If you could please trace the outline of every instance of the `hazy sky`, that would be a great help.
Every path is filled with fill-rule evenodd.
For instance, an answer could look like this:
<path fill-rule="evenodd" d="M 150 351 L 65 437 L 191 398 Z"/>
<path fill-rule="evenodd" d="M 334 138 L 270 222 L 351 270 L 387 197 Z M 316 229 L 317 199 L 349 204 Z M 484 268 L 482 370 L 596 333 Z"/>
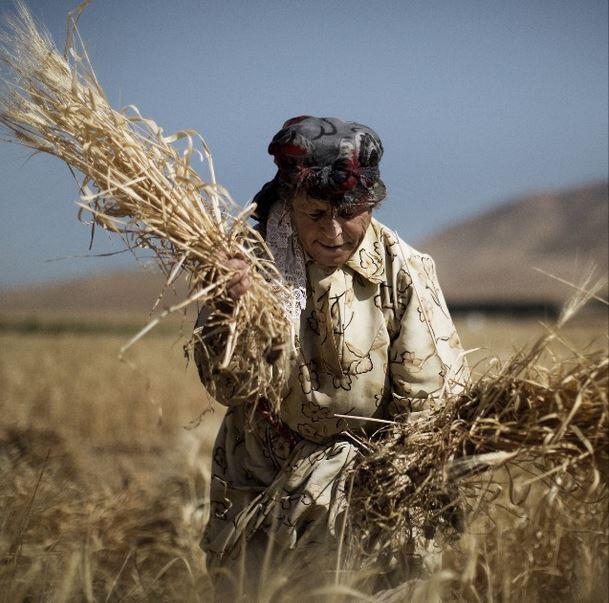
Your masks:
<path fill-rule="evenodd" d="M 192 127 L 203 133 L 214 155 L 218 179 L 240 203 L 249 200 L 275 172 L 266 145 L 285 119 L 300 114 L 339 117 L 368 124 L 381 135 L 386 152 L 380 169 L 390 194 L 377 216 L 413 244 L 429 233 L 520 194 L 607 178 L 608 147 L 607 2 L 598 0 L 507 0 L 295 1 L 94 0 L 79 22 L 99 78 L 115 105 L 135 104 L 168 131 Z M 89 230 L 75 220 L 77 188 L 66 167 L 56 159 L 38 156 L 29 159 L 25 149 L 0 142 L 0 285 L 70 276 L 134 264 L 128 256 L 47 261 L 56 257 L 87 254 Z M 37 18 L 49 28 L 60 48 L 63 44 L 67 11 L 78 3 L 74 0 L 33 0 L 28 3 Z M 103 233 L 93 251 L 112 249 Z M 0 0 L 3 11 L 10 9 L 11 1 Z"/>

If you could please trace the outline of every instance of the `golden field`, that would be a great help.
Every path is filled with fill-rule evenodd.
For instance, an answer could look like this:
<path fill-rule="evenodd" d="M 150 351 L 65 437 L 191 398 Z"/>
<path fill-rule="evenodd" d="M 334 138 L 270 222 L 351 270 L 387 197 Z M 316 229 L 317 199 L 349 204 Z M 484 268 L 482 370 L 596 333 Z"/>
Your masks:
<path fill-rule="evenodd" d="M 71 334 L 68 320 L 52 334 L 15 326 L 0 333 L 0 601 L 130 601 L 134 600 L 206 601 L 211 599 L 211 587 L 205 574 L 203 557 L 197 542 L 205 520 L 210 451 L 223 410 L 210 402 L 199 382 L 196 370 L 184 357 L 179 329 L 174 327 L 149 335 L 133 347 L 122 362 L 117 354 L 130 335 L 85 329 Z M 473 370 L 486 370 L 480 359 L 496 354 L 502 361 L 544 330 L 539 322 L 472 318 L 457 322 L 466 349 L 481 348 L 469 356 Z M 562 332 L 563 342 L 554 346 L 558 357 L 567 353 L 569 348 L 607 350 L 607 318 L 601 313 L 577 319 Z M 581 576 L 590 583 L 584 589 L 588 600 L 607 600 L 606 576 Z M 481 540 L 469 534 L 466 547 L 479 547 Z M 504 600 L 512 600 L 507 589 Z"/>

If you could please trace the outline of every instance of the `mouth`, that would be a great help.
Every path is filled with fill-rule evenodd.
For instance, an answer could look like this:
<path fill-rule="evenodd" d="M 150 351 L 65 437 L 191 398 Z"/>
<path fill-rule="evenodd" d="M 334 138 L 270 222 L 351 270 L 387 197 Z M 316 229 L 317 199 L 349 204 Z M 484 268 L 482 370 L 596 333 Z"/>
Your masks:
<path fill-rule="evenodd" d="M 324 249 L 330 251 L 336 251 L 341 250 L 344 246 L 344 244 L 326 244 L 319 241 L 317 241 L 317 244 Z"/>

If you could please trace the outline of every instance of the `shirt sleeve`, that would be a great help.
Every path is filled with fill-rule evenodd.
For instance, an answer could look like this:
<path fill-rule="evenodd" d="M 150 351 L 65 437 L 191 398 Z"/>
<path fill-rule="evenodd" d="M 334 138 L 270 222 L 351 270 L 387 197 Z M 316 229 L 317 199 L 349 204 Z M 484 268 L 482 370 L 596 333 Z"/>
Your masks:
<path fill-rule="evenodd" d="M 390 412 L 395 413 L 419 412 L 430 408 L 434 401 L 440 401 L 446 396 L 460 393 L 469 376 L 465 355 L 437 279 L 434 262 L 430 256 L 416 252 L 401 242 L 399 253 L 395 260 L 393 283 L 398 324 L 398 330 L 391 343 L 389 352 L 390 374 L 393 400 L 390 404 Z"/>
<path fill-rule="evenodd" d="M 192 337 L 194 359 L 201 382 L 211 397 L 224 406 L 236 406 L 252 399 L 252 392 L 245 388 L 248 381 L 240 371 L 234 358 L 225 369 L 218 368 L 225 348 L 229 328 L 224 325 L 214 325 L 214 311 L 205 305 L 199 313 Z"/>

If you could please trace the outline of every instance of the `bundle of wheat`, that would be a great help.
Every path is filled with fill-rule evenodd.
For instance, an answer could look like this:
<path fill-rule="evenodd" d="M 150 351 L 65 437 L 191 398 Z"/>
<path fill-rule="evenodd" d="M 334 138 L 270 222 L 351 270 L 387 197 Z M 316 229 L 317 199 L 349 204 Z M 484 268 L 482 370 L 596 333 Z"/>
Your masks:
<path fill-rule="evenodd" d="M 242 209 L 232 201 L 226 190 L 215 182 L 211 155 L 201 136 L 188 129 L 166 137 L 156 122 L 142 117 L 135 105 L 118 112 L 111 106 L 97 80 L 75 25 L 83 4 L 75 14 L 71 14 L 66 50 L 62 57 L 48 35 L 38 29 L 26 7 L 19 5 L 15 16 L 8 16 L 0 41 L 0 61 L 4 66 L 6 84 L 0 98 L 0 121 L 11 140 L 62 159 L 73 171 L 82 174 L 81 209 L 93 224 L 120 235 L 129 249 L 151 249 L 170 286 L 180 274 L 186 274 L 191 294 L 185 301 L 165 310 L 128 344 L 133 343 L 166 315 L 197 301 L 212 309 L 208 322 L 210 338 L 199 337 L 210 373 L 219 370 L 240 397 L 265 397 L 278 406 L 284 373 L 291 353 L 291 327 L 280 302 L 288 293 L 259 234 L 247 222 L 253 207 Z M 239 256 L 250 264 L 253 283 L 247 294 L 236 303 L 226 292 L 226 284 L 233 275 L 225 260 Z M 193 155 L 207 161 L 211 178 L 206 183 L 190 164 Z M 176 145 L 186 143 L 182 153 Z"/>
<path fill-rule="evenodd" d="M 546 370 L 530 366 L 519 378 L 514 375 L 522 370 L 520 355 L 515 357 L 498 376 L 486 375 L 470 386 L 463 396 L 424 417 L 402 422 L 397 421 L 382 433 L 377 441 L 368 444 L 372 449 L 356 468 L 352 504 L 360 516 L 361 525 L 383 527 L 394 537 L 401 537 L 408 532 L 407 526 L 442 526 L 447 518 L 447 509 L 470 497 L 458 489 L 472 487 L 471 475 L 508 463 L 526 465 L 554 487 L 558 482 L 552 477 L 559 476 L 565 489 L 580 485 L 591 493 L 607 484 L 609 455 L 609 410 L 607 398 L 608 360 L 605 355 L 577 358 Z"/>
<path fill-rule="evenodd" d="M 584 538 L 593 542 L 585 550 L 593 551 L 594 568 L 602 568 L 608 557 L 606 547 L 600 545 L 607 537 L 609 526 L 606 508 L 609 473 L 609 361 L 605 350 L 585 355 L 578 353 L 560 363 L 553 359 L 548 369 L 539 361 L 558 332 L 552 329 L 527 350 L 514 356 L 502 369 L 489 372 L 467 386 L 464 394 L 421 416 L 400 418 L 378 433 L 374 441 L 365 443 L 369 451 L 353 470 L 350 522 L 362 554 L 378 559 L 379 553 L 400 558 L 412 549 L 413 540 L 434 538 L 445 550 L 463 546 L 463 529 L 468 526 L 465 539 L 473 537 L 475 523 L 486 517 L 495 528 L 510 523 L 497 517 L 511 505 L 521 524 L 504 533 L 492 546 L 489 538 L 482 553 L 479 540 L 475 545 L 487 573 L 492 567 L 498 575 L 486 579 L 486 589 L 495 580 L 501 581 L 501 565 L 512 567 L 520 588 L 511 587 L 521 595 L 532 586 L 529 579 L 533 574 L 565 577 L 577 563 L 580 568 L 584 557 L 578 558 L 571 554 Z M 515 545 L 536 551 L 537 559 L 521 554 L 502 555 L 516 533 L 523 537 Z M 559 322 L 559 328 L 577 309 L 578 304 L 568 309 Z M 540 570 L 540 555 L 547 563 Z"/>

